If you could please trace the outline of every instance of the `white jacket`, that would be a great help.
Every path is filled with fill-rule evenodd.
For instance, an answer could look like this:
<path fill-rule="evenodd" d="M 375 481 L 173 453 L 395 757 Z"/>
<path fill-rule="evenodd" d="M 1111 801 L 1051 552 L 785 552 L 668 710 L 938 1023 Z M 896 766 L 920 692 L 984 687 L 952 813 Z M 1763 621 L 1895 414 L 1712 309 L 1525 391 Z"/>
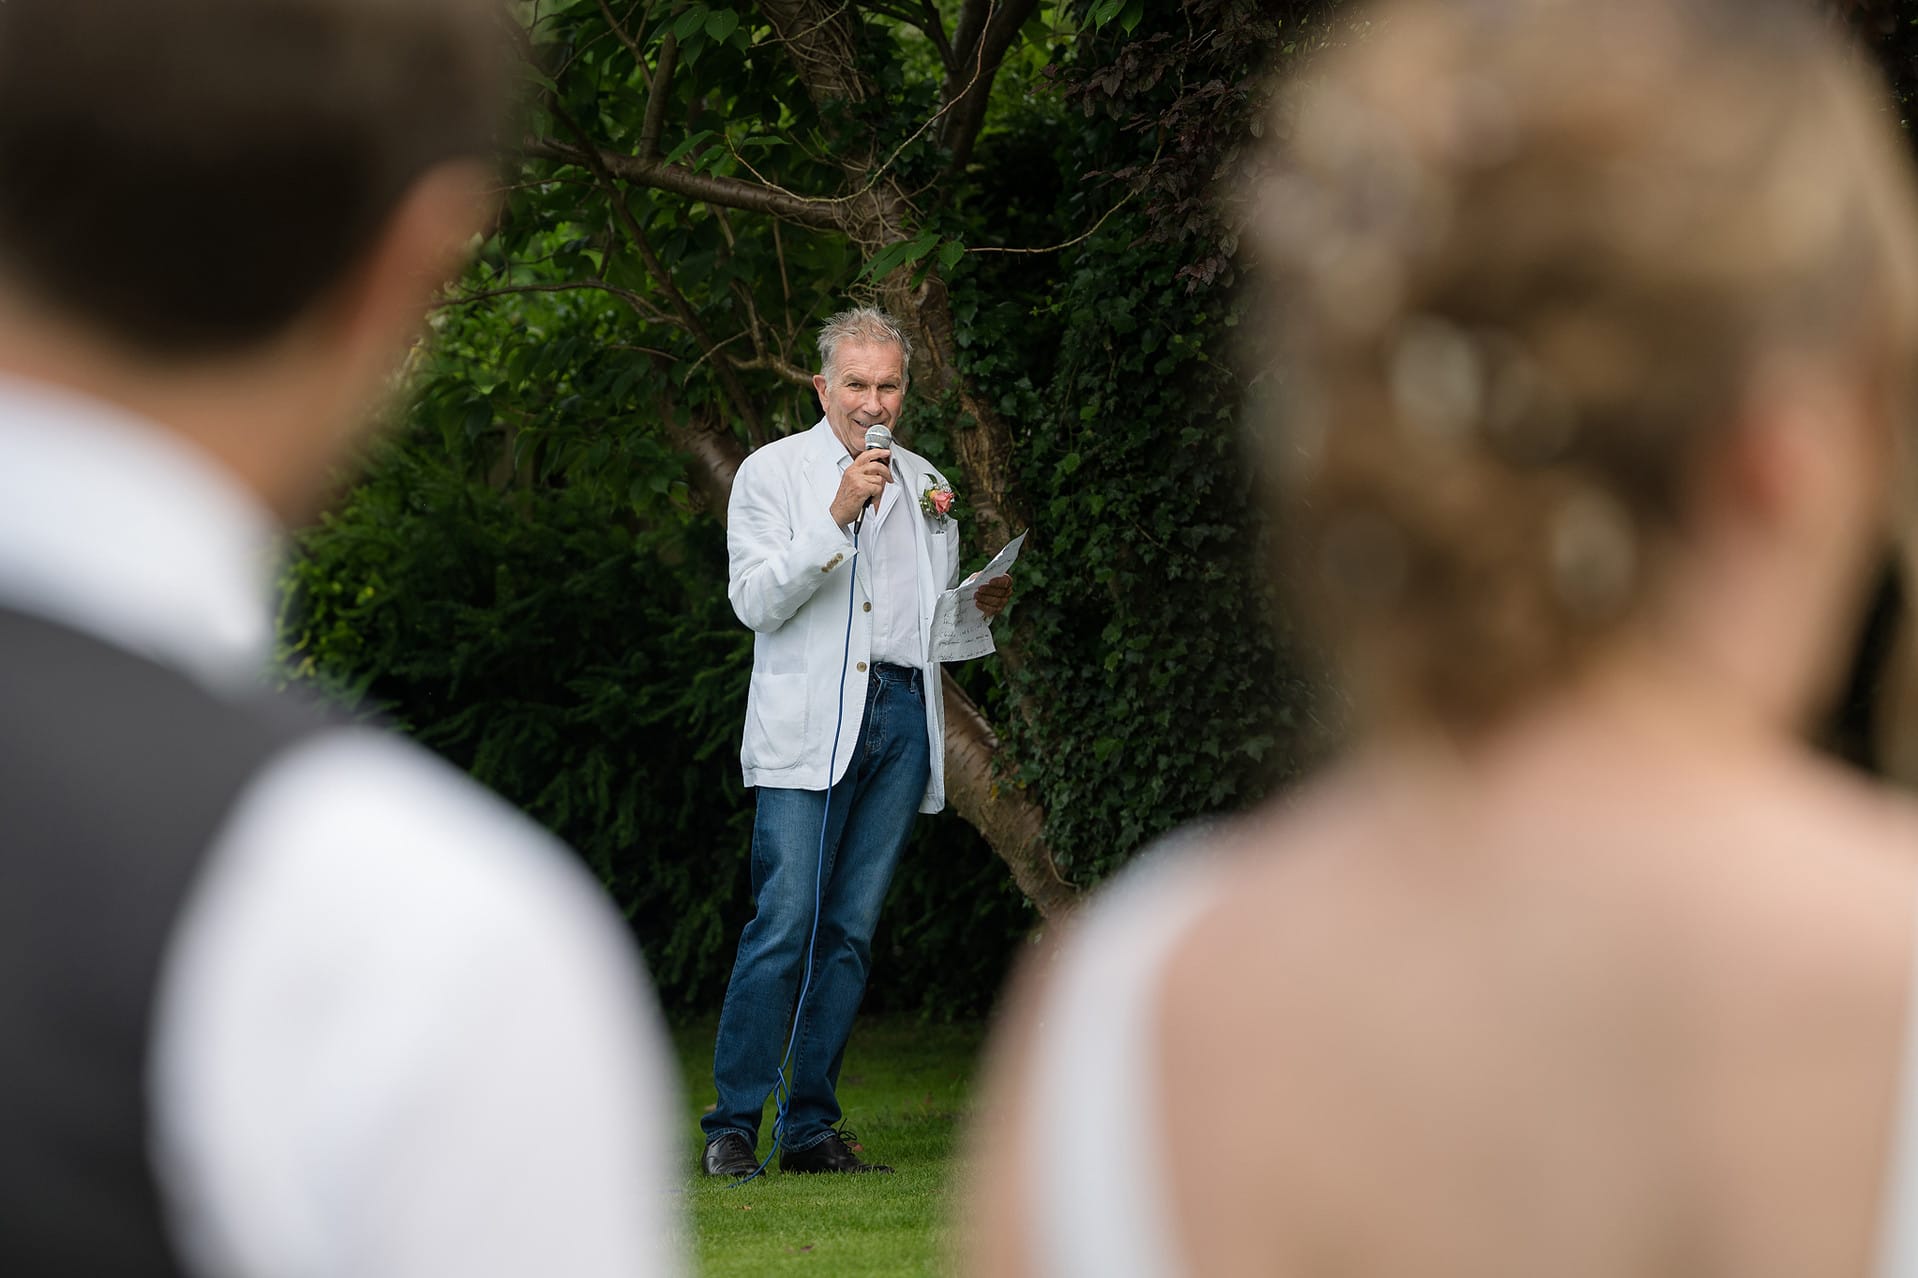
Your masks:
<path fill-rule="evenodd" d="M 834 522 L 829 509 L 839 487 L 844 447 L 823 417 L 811 430 L 774 441 L 747 457 L 734 478 L 728 513 L 729 597 L 736 614 L 755 634 L 753 667 L 741 753 L 744 785 L 821 791 L 843 777 L 856 742 L 868 690 L 873 613 L 857 606 L 867 599 L 865 584 L 853 570 L 853 538 Z M 943 698 L 938 665 L 927 658 L 935 599 L 957 579 L 959 556 L 957 520 L 929 521 L 917 505 L 929 480 L 942 485 L 947 481 L 926 459 L 899 445 L 891 453 L 903 499 L 912 505 L 887 517 L 909 516 L 917 549 L 920 636 L 931 766 L 921 812 L 940 812 L 945 802 Z M 838 753 L 826 778 L 835 729 L 843 717 Z M 847 642 L 848 592 L 852 592 L 850 646 Z M 845 669 L 843 701 L 838 698 L 843 657 Z"/>

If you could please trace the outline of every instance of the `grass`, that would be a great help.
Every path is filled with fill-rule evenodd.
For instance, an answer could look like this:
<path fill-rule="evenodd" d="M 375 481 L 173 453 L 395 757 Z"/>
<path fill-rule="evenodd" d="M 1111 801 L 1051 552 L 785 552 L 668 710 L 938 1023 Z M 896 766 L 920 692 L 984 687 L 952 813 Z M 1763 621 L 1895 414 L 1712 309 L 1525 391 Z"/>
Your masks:
<path fill-rule="evenodd" d="M 862 1020 L 855 1029 L 842 1071 L 838 1096 L 848 1125 L 857 1129 L 865 1158 L 895 1166 L 891 1176 L 781 1175 L 775 1163 L 758 1179 L 736 1190 L 696 1172 L 702 1142 L 696 1119 L 712 1099 L 711 1062 L 715 1025 L 711 1020 L 676 1029 L 674 1038 L 689 1106 L 685 1155 L 687 1195 L 700 1274 L 720 1278 L 799 1274 L 854 1278 L 945 1274 L 958 1131 L 983 1033 L 982 1027 L 923 1025 L 912 1020 Z M 762 1126 L 761 1157 L 770 1148 L 770 1113 Z"/>

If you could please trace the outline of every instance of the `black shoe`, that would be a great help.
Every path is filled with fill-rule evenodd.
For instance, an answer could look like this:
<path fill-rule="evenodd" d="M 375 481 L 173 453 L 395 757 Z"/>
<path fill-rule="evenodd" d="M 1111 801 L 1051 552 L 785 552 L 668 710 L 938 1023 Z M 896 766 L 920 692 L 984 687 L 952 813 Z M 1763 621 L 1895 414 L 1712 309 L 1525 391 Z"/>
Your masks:
<path fill-rule="evenodd" d="M 803 1173 L 890 1173 L 894 1170 L 890 1166 L 865 1162 L 857 1156 L 838 1132 L 832 1131 L 819 1142 L 805 1149 L 796 1151 L 781 1151 L 780 1166 L 782 1172 Z"/>
<path fill-rule="evenodd" d="M 710 1176 L 722 1176 L 738 1179 L 750 1175 L 758 1169 L 759 1161 L 748 1138 L 740 1132 L 728 1131 L 706 1144 L 702 1160 L 703 1172 Z"/>

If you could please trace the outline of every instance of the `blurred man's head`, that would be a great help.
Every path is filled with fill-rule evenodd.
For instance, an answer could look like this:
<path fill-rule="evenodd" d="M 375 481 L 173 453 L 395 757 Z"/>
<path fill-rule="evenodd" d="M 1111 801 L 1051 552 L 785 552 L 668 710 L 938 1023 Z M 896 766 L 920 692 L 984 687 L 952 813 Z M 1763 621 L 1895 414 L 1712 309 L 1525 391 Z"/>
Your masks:
<path fill-rule="evenodd" d="M 465 245 L 482 225 L 507 94 L 509 62 L 499 9 L 485 0 L 7 0 L 0 4 L 0 367 L 120 399 L 207 445 L 282 511 L 296 509 L 350 440 L 351 429 L 403 352 L 433 291 L 461 262 Z M 246 435 L 226 413 L 262 418 Z"/>
<path fill-rule="evenodd" d="M 1918 344 L 1918 204 L 1887 96 L 1809 5 L 1782 0 L 1399 0 L 1376 7 L 1371 31 L 1326 59 L 1275 120 L 1277 176 L 1259 191 L 1251 229 L 1285 323 L 1287 513 L 1315 612 L 1376 702 L 1462 724 L 1485 720 L 1568 678 L 1621 640 L 1716 632 L 1685 655 L 1699 680 L 1727 680 L 1771 711 L 1802 711 L 1827 674 L 1873 546 L 1884 546 L 1896 432 L 1908 425 Z"/>

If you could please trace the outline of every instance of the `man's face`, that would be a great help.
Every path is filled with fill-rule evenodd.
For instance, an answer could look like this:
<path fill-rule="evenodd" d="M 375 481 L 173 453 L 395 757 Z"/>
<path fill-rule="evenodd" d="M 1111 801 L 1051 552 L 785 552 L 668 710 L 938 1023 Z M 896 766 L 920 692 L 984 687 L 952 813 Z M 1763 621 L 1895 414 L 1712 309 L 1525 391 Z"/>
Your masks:
<path fill-rule="evenodd" d="M 831 383 L 822 375 L 815 375 L 813 382 L 828 421 L 840 440 L 854 453 L 863 451 L 866 428 L 876 424 L 895 429 L 906 389 L 903 352 L 892 343 L 846 344 L 839 349 Z"/>

